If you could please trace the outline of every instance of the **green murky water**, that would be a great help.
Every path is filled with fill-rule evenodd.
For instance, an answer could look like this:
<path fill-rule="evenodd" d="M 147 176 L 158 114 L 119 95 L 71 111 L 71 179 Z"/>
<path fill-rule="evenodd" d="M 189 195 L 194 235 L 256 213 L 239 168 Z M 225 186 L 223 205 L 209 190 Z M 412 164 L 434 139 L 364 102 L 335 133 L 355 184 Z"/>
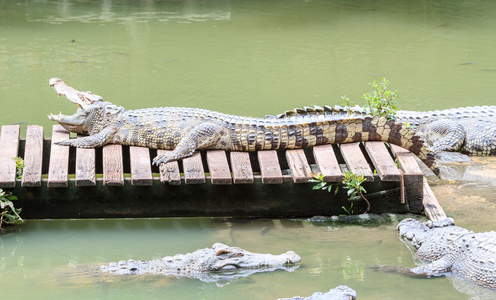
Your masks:
<path fill-rule="evenodd" d="M 34 221 L 23 227 L 21 232 L 2 237 L 0 281 L 4 284 L 3 293 L 16 295 L 20 299 L 39 299 L 43 297 L 55 299 L 179 299 L 276 299 L 283 296 L 310 295 L 316 291 L 326 291 L 339 284 L 346 284 L 354 288 L 362 299 L 465 299 L 466 295 L 457 293 L 448 279 L 423 280 L 406 278 L 393 274 L 380 274 L 368 268 L 377 264 L 388 264 L 414 266 L 410 251 L 398 240 L 393 226 L 369 227 L 341 227 L 319 226 L 287 221 L 226 221 L 211 219 L 162 219 L 158 220 L 120 220 Z M 279 254 L 291 249 L 302 257 L 302 265 L 293 272 L 279 271 L 272 273 L 261 273 L 226 284 L 207 283 L 194 279 L 165 277 L 161 276 L 101 282 L 100 278 L 86 277 L 70 272 L 63 272 L 72 264 L 87 264 L 133 258 L 152 259 L 207 247 L 216 242 L 220 242 L 241 247 L 255 252 Z"/>
<path fill-rule="evenodd" d="M 386 76 L 400 93 L 400 107 L 406 109 L 439 109 L 459 106 L 495 104 L 496 84 L 496 4 L 492 1 L 248 1 L 26 1 L 0 0 L 0 124 L 26 123 L 43 125 L 48 136 L 51 124 L 45 116 L 50 113 L 73 113 L 75 106 L 57 97 L 47 83 L 50 77 L 59 77 L 78 89 L 94 91 L 106 100 L 125 107 L 180 106 L 199 107 L 244 115 L 263 116 L 306 105 L 340 104 L 343 95 L 356 99 L 369 90 L 368 83 Z M 355 289 L 361 299 L 466 299 L 475 293 L 474 299 L 495 299 L 496 294 L 446 279 L 422 280 L 375 272 L 368 268 L 377 264 L 414 265 L 410 252 L 396 237 L 394 225 L 375 227 L 328 227 L 285 221 L 226 221 L 211 219 L 169 219 L 165 220 L 120 220 L 30 221 L 18 232 L 0 236 L 0 277 L 3 295 L 14 295 L 18 299 L 126 299 L 273 299 L 328 290 L 338 284 L 346 284 Z M 105 282 L 67 275 L 65 279 L 57 275 L 69 265 L 99 263 L 124 259 L 151 259 L 208 247 L 217 241 L 256 252 L 281 253 L 292 249 L 302 256 L 303 263 L 296 271 L 258 274 L 221 286 L 192 279 L 159 278 Z M 434 183 L 433 190 L 449 215 L 454 216 L 460 225 L 479 231 L 493 230 L 496 210 L 494 159 L 481 158 L 466 166 L 456 166 L 453 180 Z"/>

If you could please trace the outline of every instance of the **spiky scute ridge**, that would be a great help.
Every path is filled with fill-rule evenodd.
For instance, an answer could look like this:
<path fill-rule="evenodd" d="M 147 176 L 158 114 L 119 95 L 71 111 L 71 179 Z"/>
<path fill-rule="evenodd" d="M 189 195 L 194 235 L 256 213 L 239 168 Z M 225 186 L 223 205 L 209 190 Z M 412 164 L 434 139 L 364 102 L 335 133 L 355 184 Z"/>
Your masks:
<path fill-rule="evenodd" d="M 261 118 L 245 117 L 220 113 L 203 109 L 174 107 L 151 108 L 128 111 L 103 100 L 89 101 L 85 94 L 77 91 L 59 79 L 51 81 L 58 94 L 66 95 L 70 101 L 79 105 L 78 113 L 72 116 L 51 115 L 50 119 L 58 122 L 68 130 L 89 133 L 90 137 L 61 141 L 57 144 L 86 148 L 98 147 L 108 143 L 172 150 L 172 152 L 158 156 L 153 160 L 154 164 L 165 163 L 190 156 L 198 149 L 220 149 L 232 151 L 248 151 L 278 149 L 295 149 L 333 143 L 344 143 L 368 141 L 384 141 L 407 149 L 416 155 L 438 175 L 438 170 L 431 152 L 423 145 L 423 141 L 412 132 L 402 127 L 402 123 L 396 123 L 383 117 L 358 116 L 346 117 L 339 115 L 328 114 L 329 107 L 311 109 L 307 108 L 300 110 L 300 114 L 291 115 L 287 112 L 284 118 L 271 117 Z M 93 100 L 100 96 L 91 94 Z M 84 113 L 85 119 L 81 120 Z"/>
<path fill-rule="evenodd" d="M 461 107 L 442 110 L 426 111 L 420 111 L 398 110 L 395 116 L 398 122 L 409 123 L 415 127 L 422 123 L 435 121 L 441 119 L 451 119 L 455 120 L 476 118 L 477 119 L 483 119 L 494 120 L 496 117 L 496 106 L 473 106 L 471 107 Z M 313 107 L 296 108 L 285 112 L 276 116 L 278 118 L 287 118 L 306 115 L 326 114 L 328 116 L 333 116 L 338 117 L 343 116 L 366 115 L 368 111 L 362 107 L 357 105 L 352 107 L 343 107 L 338 105 L 332 106 L 317 106 L 317 105 Z"/>
<path fill-rule="evenodd" d="M 399 235 L 408 242 L 417 250 L 416 255 L 420 260 L 426 264 L 409 270 L 415 274 L 422 274 L 428 276 L 436 276 L 449 275 L 461 277 L 486 287 L 496 289 L 496 232 L 475 233 L 463 228 L 454 225 L 454 221 L 450 219 L 441 220 L 436 222 L 429 222 L 423 223 L 413 219 L 406 219 L 398 224 Z"/>

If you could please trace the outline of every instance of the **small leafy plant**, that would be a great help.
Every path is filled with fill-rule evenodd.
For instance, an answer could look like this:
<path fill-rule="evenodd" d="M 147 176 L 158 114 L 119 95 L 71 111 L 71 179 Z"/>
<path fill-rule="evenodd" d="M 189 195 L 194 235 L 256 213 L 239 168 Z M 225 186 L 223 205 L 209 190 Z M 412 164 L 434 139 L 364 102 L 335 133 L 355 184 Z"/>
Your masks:
<path fill-rule="evenodd" d="M 362 195 L 367 192 L 361 184 L 367 179 L 362 175 L 355 175 L 352 171 L 348 171 L 343 174 L 344 178 L 342 182 L 343 188 L 347 190 L 347 194 L 349 199 L 350 200 L 357 197 L 357 193 L 367 204 L 367 210 L 363 213 L 367 213 L 370 209 L 370 202 Z M 339 189 L 339 184 L 332 184 L 324 181 L 324 176 L 320 172 L 316 174 L 312 173 L 310 174 L 313 178 L 308 181 L 311 182 L 318 183 L 312 188 L 315 190 L 321 189 L 330 192 L 332 191 L 333 186 L 335 186 L 335 195 Z M 353 203 L 347 210 L 343 205 L 343 208 L 347 214 L 352 214 Z"/>
<path fill-rule="evenodd" d="M 367 93 L 362 96 L 367 102 L 365 108 L 369 114 L 374 115 L 384 116 L 390 119 L 395 119 L 396 111 L 398 110 L 396 106 L 399 97 L 396 91 L 391 91 L 386 88 L 389 83 L 385 77 L 381 83 L 377 84 L 375 80 L 371 85 L 374 87 L 374 91 Z"/>
<path fill-rule="evenodd" d="M 12 193 L 4 191 L 0 188 L 0 207 L 1 211 L 0 216 L 0 229 L 1 231 L 4 224 L 15 225 L 19 225 L 25 222 L 20 216 L 21 209 L 16 209 L 14 206 L 12 201 L 17 200 L 17 197 L 12 195 Z"/>
<path fill-rule="evenodd" d="M 348 171 L 344 173 L 344 178 L 342 183 L 344 184 L 344 188 L 348 190 L 347 194 L 350 198 L 354 198 L 359 194 L 366 193 L 366 190 L 363 188 L 362 183 L 366 180 L 363 175 L 357 175 L 351 171 Z"/>
<path fill-rule="evenodd" d="M 319 189 L 326 190 L 331 193 L 333 187 L 335 187 L 334 195 L 335 193 L 336 195 L 339 189 L 339 188 L 338 184 L 332 184 L 324 181 L 324 175 L 320 172 L 316 174 L 315 175 L 313 172 L 309 174 L 313 177 L 313 178 L 308 181 L 310 182 L 317 183 L 317 184 L 313 186 L 313 190 L 317 190 Z"/>
<path fill-rule="evenodd" d="M 372 115 L 384 116 L 390 119 L 395 119 L 395 116 L 398 109 L 396 106 L 399 98 L 397 91 L 388 90 L 387 86 L 390 82 L 384 77 L 381 83 L 376 83 L 376 81 L 370 84 L 375 88 L 372 92 L 366 93 L 361 97 L 366 100 L 366 104 L 364 105 L 364 109 L 367 114 Z M 342 96 L 342 101 L 347 110 L 350 115 L 356 113 L 360 113 L 356 108 L 356 103 L 351 101 L 348 97 Z"/>
<path fill-rule="evenodd" d="M 21 179 L 22 177 L 24 165 L 24 160 L 20 157 L 13 157 L 13 159 L 16 163 L 16 171 L 17 179 Z"/>
<path fill-rule="evenodd" d="M 349 215 L 353 215 L 353 213 L 354 213 L 352 209 L 353 209 L 353 203 L 351 203 L 349 208 L 347 208 L 344 206 L 342 206 L 342 209 Z"/>

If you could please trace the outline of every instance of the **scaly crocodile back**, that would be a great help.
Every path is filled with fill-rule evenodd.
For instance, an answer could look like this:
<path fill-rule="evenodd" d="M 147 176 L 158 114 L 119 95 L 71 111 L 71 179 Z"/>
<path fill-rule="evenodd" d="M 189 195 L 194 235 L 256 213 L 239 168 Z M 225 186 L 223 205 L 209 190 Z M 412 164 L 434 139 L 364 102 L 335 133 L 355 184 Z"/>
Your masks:
<path fill-rule="evenodd" d="M 474 106 L 472 107 L 462 107 L 443 110 L 427 111 L 417 111 L 399 110 L 396 115 L 398 122 L 409 123 L 413 126 L 417 126 L 421 123 L 446 118 L 452 119 L 454 120 L 471 118 L 486 119 L 496 119 L 496 106 Z"/>

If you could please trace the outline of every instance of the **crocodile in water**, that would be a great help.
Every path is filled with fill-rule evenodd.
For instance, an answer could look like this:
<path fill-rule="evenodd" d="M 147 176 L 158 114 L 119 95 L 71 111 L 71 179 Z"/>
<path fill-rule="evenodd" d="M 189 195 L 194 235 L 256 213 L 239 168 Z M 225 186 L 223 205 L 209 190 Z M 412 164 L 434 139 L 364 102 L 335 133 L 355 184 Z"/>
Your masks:
<path fill-rule="evenodd" d="M 394 272 L 420 277 L 451 276 L 467 280 L 488 288 L 496 289 L 496 232 L 475 233 L 461 227 L 455 226 L 453 219 L 449 218 L 433 222 L 422 222 L 410 218 L 400 222 L 398 226 L 399 235 L 412 249 L 416 256 L 423 264 L 415 268 L 408 268 L 392 266 L 380 266 L 379 269 L 383 271 Z"/>
<path fill-rule="evenodd" d="M 74 266 L 73 274 L 86 274 L 92 277 L 96 277 L 109 279 L 108 276 L 123 276 L 127 277 L 154 276 L 183 277 L 197 279 L 206 282 L 214 282 L 218 283 L 229 282 L 238 278 L 249 276 L 256 273 L 280 270 L 285 270 L 291 272 L 297 269 L 301 261 L 301 257 L 291 250 L 279 255 L 255 253 L 250 252 L 237 247 L 231 247 L 221 243 L 216 243 L 210 248 L 199 249 L 191 253 L 167 256 L 160 259 L 139 261 L 133 260 L 114 262 L 102 265 L 84 265 Z M 68 273 L 67 277 L 71 277 Z"/>

